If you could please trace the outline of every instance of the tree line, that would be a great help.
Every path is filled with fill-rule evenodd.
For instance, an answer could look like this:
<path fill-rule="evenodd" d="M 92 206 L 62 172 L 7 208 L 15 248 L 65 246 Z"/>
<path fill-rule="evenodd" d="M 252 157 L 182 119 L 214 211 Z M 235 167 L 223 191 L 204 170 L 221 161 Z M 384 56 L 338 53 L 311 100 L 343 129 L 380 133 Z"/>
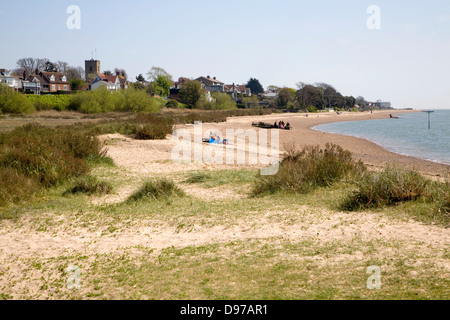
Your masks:
<path fill-rule="evenodd" d="M 297 90 L 290 88 L 282 88 L 278 90 L 278 95 L 274 103 L 280 108 L 314 111 L 330 109 L 352 109 L 358 106 L 360 110 L 366 110 L 369 108 L 367 103 L 363 97 L 359 96 L 355 98 L 354 96 L 343 96 L 336 88 L 331 85 L 324 83 L 307 84 L 300 81 L 297 85 Z"/>

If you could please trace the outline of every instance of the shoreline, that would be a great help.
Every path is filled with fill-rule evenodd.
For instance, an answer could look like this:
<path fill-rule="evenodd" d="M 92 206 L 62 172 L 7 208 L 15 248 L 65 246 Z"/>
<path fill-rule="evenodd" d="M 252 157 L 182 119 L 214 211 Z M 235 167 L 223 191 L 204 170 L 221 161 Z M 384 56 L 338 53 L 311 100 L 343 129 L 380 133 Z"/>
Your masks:
<path fill-rule="evenodd" d="M 335 133 L 344 136 L 349 137 L 353 137 L 366 140 L 372 143 L 373 143 L 389 152 L 402 156 L 406 156 L 415 158 L 419 160 L 427 161 L 443 165 L 450 165 L 446 163 L 438 161 L 439 160 L 426 159 L 419 157 L 398 152 L 390 150 L 386 147 L 379 143 L 368 138 L 364 138 L 350 135 Z M 313 130 L 320 133 L 329 133 L 315 128 L 322 125 L 318 125 L 311 128 Z M 338 123 L 340 122 L 336 122 L 334 123 Z"/>
<path fill-rule="evenodd" d="M 346 112 L 340 115 L 333 113 L 314 114 L 296 113 L 275 114 L 264 116 L 254 116 L 235 118 L 229 118 L 225 126 L 235 127 L 239 124 L 241 128 L 244 123 L 248 126 L 253 121 L 263 121 L 271 123 L 275 121 L 283 121 L 291 123 L 293 130 L 288 132 L 280 131 L 280 148 L 287 144 L 294 144 L 298 149 L 308 145 L 318 145 L 323 147 L 328 143 L 333 143 L 339 145 L 352 153 L 356 160 L 360 160 L 370 167 L 378 168 L 382 168 L 389 163 L 395 163 L 406 169 L 416 170 L 427 176 L 449 179 L 450 171 L 450 165 L 422 159 L 389 151 L 382 146 L 369 140 L 362 138 L 318 131 L 313 128 L 316 126 L 329 123 L 384 119 L 388 119 L 390 114 L 411 113 L 421 112 L 414 110 L 385 110 L 379 111 L 358 113 Z"/>

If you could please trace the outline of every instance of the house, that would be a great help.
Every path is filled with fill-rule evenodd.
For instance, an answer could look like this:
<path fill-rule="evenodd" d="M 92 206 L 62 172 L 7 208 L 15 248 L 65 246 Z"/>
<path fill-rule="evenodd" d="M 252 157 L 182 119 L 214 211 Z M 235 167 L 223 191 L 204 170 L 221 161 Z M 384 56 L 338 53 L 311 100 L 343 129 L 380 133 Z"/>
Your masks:
<path fill-rule="evenodd" d="M 120 89 L 125 90 L 129 88 L 130 86 L 130 85 L 126 78 L 119 76 L 120 85 Z"/>
<path fill-rule="evenodd" d="M 22 82 L 22 86 L 23 90 L 24 93 L 41 94 L 42 90 L 42 86 L 43 80 L 39 75 L 30 75 L 32 76 L 25 77 Z"/>
<path fill-rule="evenodd" d="M 89 90 L 93 91 L 101 87 L 105 87 L 110 91 L 116 91 L 120 90 L 121 86 L 121 84 L 120 80 L 118 76 L 107 76 L 102 73 L 96 77 L 90 84 L 89 86 Z"/>
<path fill-rule="evenodd" d="M 169 98 L 172 99 L 176 100 L 181 103 L 181 99 L 179 94 L 180 90 L 180 87 L 185 83 L 191 79 L 189 79 L 184 77 L 180 77 L 177 82 L 174 82 L 171 87 L 170 90 Z"/>
<path fill-rule="evenodd" d="M 0 83 L 2 83 L 18 91 L 22 89 L 22 82 L 20 78 L 12 74 L 12 72 L 5 69 L 0 69 Z"/>
<path fill-rule="evenodd" d="M 247 88 L 243 85 L 235 85 L 234 83 L 231 85 L 224 85 L 224 92 L 230 94 L 233 100 L 238 101 L 239 99 L 239 95 L 251 96 L 251 89 L 249 88 Z"/>
<path fill-rule="evenodd" d="M 195 80 L 201 83 L 205 89 L 211 92 L 224 92 L 224 83 L 216 79 L 216 77 L 211 78 L 210 76 L 204 77 L 203 76 L 196 79 Z"/>
<path fill-rule="evenodd" d="M 41 79 L 41 92 L 55 93 L 58 92 L 71 92 L 70 84 L 67 78 L 63 73 L 59 72 L 38 72 L 38 69 L 36 73 Z"/>
<path fill-rule="evenodd" d="M 104 87 L 109 91 L 113 92 L 118 90 L 116 85 L 113 83 L 109 81 L 98 81 L 94 83 L 91 83 L 89 86 L 89 90 L 92 91 L 99 89 L 100 87 Z"/>

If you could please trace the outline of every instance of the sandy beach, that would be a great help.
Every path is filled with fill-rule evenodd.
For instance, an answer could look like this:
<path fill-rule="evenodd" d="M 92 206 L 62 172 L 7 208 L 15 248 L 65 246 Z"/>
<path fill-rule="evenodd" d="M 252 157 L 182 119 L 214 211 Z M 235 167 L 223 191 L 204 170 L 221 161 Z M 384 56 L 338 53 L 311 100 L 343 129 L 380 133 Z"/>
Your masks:
<path fill-rule="evenodd" d="M 217 129 L 224 133 L 226 129 L 242 129 L 246 130 L 250 128 L 252 123 L 260 121 L 270 123 L 278 121 L 290 122 L 293 127 L 292 131 L 280 131 L 280 148 L 293 143 L 299 148 L 308 145 L 316 145 L 325 146 L 326 143 L 332 143 L 337 144 L 352 152 L 355 158 L 361 160 L 371 167 L 380 168 L 389 163 L 395 163 L 404 168 L 417 170 L 426 175 L 430 176 L 447 178 L 450 172 L 450 166 L 394 153 L 386 150 L 382 147 L 370 141 L 364 139 L 353 137 L 319 132 L 312 129 L 314 127 L 321 124 L 336 122 L 383 119 L 388 119 L 390 114 L 398 114 L 416 111 L 397 111 L 379 111 L 359 113 L 345 112 L 339 115 L 335 113 L 309 114 L 307 118 L 305 113 L 294 113 L 276 114 L 265 116 L 257 116 L 230 118 L 226 123 L 216 124 L 204 124 L 204 130 L 211 129 Z M 183 126 L 185 129 L 190 127 Z"/>

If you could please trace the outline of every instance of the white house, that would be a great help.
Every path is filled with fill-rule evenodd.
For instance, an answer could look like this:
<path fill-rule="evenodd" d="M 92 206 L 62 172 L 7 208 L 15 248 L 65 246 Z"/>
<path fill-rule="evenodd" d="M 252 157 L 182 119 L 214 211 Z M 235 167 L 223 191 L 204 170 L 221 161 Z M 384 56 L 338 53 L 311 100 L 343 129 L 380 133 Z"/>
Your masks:
<path fill-rule="evenodd" d="M 18 90 L 22 89 L 22 82 L 18 77 L 14 76 L 13 76 L 11 71 L 3 70 L 5 71 L 0 72 L 0 83 L 6 84 L 8 86 L 16 90 Z"/>
<path fill-rule="evenodd" d="M 89 87 L 90 90 L 93 91 L 98 89 L 101 87 L 107 87 L 105 88 L 109 91 L 116 91 L 118 90 L 116 85 L 113 83 L 109 81 L 96 81 L 98 82 L 93 82 Z"/>
<path fill-rule="evenodd" d="M 121 89 L 121 82 L 119 77 L 117 76 L 106 76 L 103 74 L 101 74 L 95 78 L 91 83 L 89 87 L 89 90 L 95 90 L 102 86 L 107 88 L 110 91 L 116 91 Z"/>

